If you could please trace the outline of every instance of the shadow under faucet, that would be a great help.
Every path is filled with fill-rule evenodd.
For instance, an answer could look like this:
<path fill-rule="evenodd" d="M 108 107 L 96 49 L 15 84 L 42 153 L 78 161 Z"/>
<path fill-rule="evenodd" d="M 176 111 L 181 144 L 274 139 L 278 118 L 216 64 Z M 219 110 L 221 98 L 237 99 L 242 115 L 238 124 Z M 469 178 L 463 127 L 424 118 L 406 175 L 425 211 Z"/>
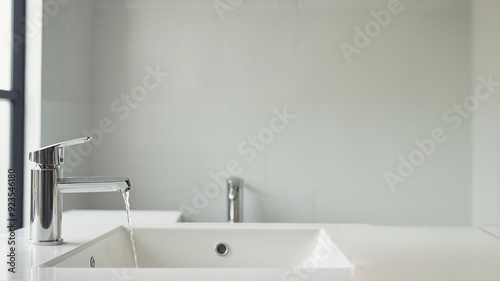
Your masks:
<path fill-rule="evenodd" d="M 128 192 L 131 187 L 129 178 L 125 177 L 63 177 L 63 171 L 60 166 L 64 161 L 64 148 L 70 146 L 84 143 L 90 141 L 92 137 L 81 138 L 59 143 L 42 148 L 29 154 L 29 159 L 38 165 L 31 172 L 31 208 L 30 231 L 30 244 L 35 245 L 57 245 L 62 244 L 61 232 L 62 216 L 62 193 L 68 193 L 122 192 Z"/>

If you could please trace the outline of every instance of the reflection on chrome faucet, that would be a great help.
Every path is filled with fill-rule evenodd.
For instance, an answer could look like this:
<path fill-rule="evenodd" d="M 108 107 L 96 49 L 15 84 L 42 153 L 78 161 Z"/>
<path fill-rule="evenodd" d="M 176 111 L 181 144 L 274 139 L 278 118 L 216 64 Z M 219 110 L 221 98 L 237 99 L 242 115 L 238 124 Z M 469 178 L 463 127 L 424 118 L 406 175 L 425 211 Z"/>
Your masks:
<path fill-rule="evenodd" d="M 129 178 L 125 177 L 63 177 L 63 171 L 60 166 L 64 161 L 64 148 L 70 146 L 84 143 L 90 141 L 92 137 L 85 137 L 48 146 L 40 149 L 29 154 L 29 160 L 38 164 L 31 172 L 31 208 L 30 231 L 30 244 L 37 245 L 58 245 L 62 243 L 61 233 L 62 211 L 62 193 L 83 193 L 106 192 L 126 192 L 130 190 L 131 186 Z"/>
<path fill-rule="evenodd" d="M 231 177 L 226 182 L 227 186 L 228 196 L 228 222 L 234 223 L 243 221 L 243 180 L 239 178 L 235 177 Z"/>

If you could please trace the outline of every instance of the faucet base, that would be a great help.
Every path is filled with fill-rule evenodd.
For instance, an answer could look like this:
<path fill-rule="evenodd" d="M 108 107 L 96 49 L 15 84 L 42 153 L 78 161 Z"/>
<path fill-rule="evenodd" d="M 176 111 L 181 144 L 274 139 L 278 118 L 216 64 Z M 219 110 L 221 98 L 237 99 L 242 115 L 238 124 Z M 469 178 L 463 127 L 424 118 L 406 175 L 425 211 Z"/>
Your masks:
<path fill-rule="evenodd" d="M 37 241 L 29 240 L 29 245 L 40 246 L 48 246 L 61 245 L 63 243 L 63 239 L 58 239 L 60 240 L 46 241 Z"/>

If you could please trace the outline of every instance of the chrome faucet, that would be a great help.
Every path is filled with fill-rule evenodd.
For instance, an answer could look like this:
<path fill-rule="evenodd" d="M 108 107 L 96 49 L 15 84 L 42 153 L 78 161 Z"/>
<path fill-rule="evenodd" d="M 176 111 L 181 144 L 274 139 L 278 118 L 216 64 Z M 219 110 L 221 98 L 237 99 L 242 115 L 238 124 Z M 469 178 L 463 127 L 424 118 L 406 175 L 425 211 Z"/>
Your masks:
<path fill-rule="evenodd" d="M 112 191 L 126 192 L 130 190 L 131 186 L 129 178 L 125 177 L 63 177 L 63 171 L 59 164 L 64 163 L 64 148 L 70 146 L 85 143 L 91 140 L 90 136 L 54 144 L 29 153 L 29 160 L 37 163 L 36 167 L 31 170 L 31 208 L 30 231 L 30 244 L 35 245 L 57 245 L 62 244 L 61 232 L 62 216 L 62 193 L 114 192 Z"/>
<path fill-rule="evenodd" d="M 228 195 L 228 222 L 232 223 L 241 222 L 243 221 L 243 185 L 244 183 L 242 179 L 236 177 L 232 177 L 226 180 Z"/>

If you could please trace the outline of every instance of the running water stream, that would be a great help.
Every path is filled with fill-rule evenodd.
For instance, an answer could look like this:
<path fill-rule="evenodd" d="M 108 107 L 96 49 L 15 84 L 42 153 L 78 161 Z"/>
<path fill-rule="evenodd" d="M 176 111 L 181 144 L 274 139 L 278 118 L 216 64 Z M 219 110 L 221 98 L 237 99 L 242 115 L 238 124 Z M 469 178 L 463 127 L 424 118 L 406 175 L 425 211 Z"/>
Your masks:
<path fill-rule="evenodd" d="M 131 242 L 133 251 L 135 266 L 137 268 L 139 267 L 138 262 L 137 255 L 134 238 L 133 234 L 133 230 L 131 220 L 131 215 L 129 199 L 129 191 L 125 191 L 127 192 L 122 192 L 126 208 L 127 214 L 127 218 L 129 227 Z"/>

